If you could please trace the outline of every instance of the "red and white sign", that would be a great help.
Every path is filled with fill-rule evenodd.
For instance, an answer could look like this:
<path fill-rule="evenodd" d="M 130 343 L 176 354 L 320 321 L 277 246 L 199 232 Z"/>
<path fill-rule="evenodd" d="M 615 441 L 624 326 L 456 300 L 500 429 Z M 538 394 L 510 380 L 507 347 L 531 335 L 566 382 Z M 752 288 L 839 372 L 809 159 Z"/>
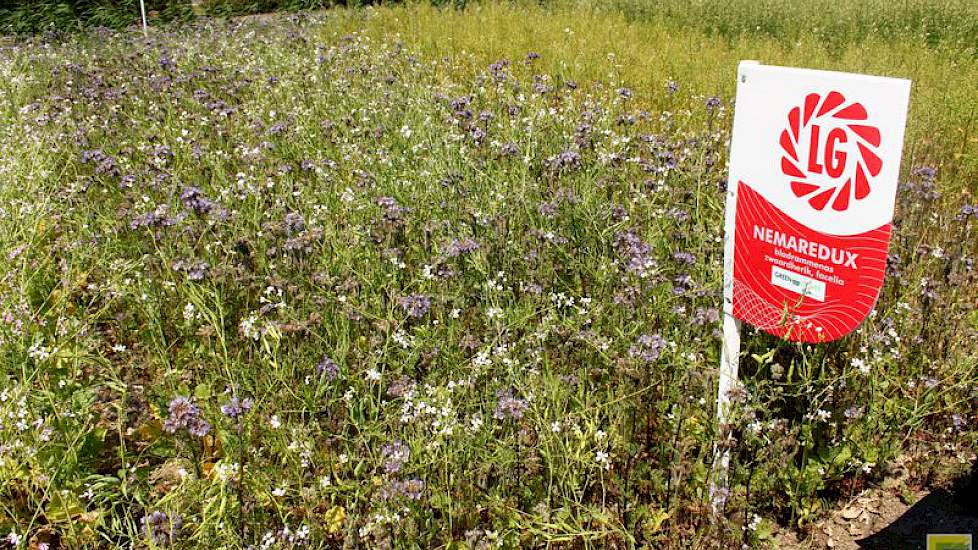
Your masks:
<path fill-rule="evenodd" d="M 874 307 L 884 278 L 910 89 L 909 80 L 761 65 L 747 61 L 740 65 L 731 148 L 727 222 L 725 307 L 731 315 L 768 332 L 793 341 L 822 342 L 840 338 L 855 329 Z"/>

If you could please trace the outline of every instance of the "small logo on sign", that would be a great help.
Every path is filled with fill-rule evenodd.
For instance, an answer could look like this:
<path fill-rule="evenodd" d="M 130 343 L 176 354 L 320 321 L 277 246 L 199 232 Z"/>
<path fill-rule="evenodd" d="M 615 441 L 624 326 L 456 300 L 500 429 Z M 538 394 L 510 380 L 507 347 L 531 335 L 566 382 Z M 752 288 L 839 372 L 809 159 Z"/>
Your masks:
<path fill-rule="evenodd" d="M 832 91 L 827 94 L 810 93 L 806 96 L 803 105 L 792 108 L 787 115 L 788 125 L 781 133 L 779 142 L 782 149 L 781 167 L 783 174 L 789 178 L 792 192 L 796 197 L 806 200 L 811 207 L 820 212 L 829 205 L 836 211 L 847 211 L 854 202 L 865 198 L 872 193 L 871 179 L 880 174 L 883 160 L 877 154 L 881 141 L 880 129 L 868 123 L 868 113 L 860 102 L 848 102 L 841 92 Z"/>
<path fill-rule="evenodd" d="M 927 545 L 927 550 L 972 550 L 972 535 L 968 534 L 928 534 L 926 539 Z"/>

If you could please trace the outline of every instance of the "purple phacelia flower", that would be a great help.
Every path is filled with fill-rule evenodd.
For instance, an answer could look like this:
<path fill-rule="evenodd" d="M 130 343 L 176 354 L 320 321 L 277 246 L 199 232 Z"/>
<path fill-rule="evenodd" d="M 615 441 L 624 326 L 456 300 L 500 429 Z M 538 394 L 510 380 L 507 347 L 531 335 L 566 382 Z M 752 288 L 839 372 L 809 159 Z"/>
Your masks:
<path fill-rule="evenodd" d="M 445 254 L 448 257 L 455 258 L 478 250 L 480 246 L 478 242 L 470 238 L 465 238 L 461 239 L 455 239 L 446 247 Z"/>
<path fill-rule="evenodd" d="M 209 264 L 204 261 L 175 260 L 172 264 L 172 268 L 174 271 L 186 273 L 188 280 L 195 281 L 201 281 L 207 277 L 209 270 Z"/>
<path fill-rule="evenodd" d="M 400 441 L 394 441 L 382 446 L 381 451 L 385 472 L 389 474 L 399 472 L 411 456 L 411 450 L 407 445 Z"/>
<path fill-rule="evenodd" d="M 162 511 L 155 511 L 142 518 L 143 530 L 145 536 L 153 540 L 157 545 L 166 546 L 176 540 L 183 525 L 182 517 L 178 514 L 169 515 Z"/>
<path fill-rule="evenodd" d="M 423 295 L 417 294 L 406 296 L 400 299 L 400 305 L 405 312 L 410 316 L 414 318 L 421 318 L 429 311 L 431 304 L 431 299 Z"/>
<path fill-rule="evenodd" d="M 243 416 L 253 407 L 253 400 L 250 398 L 239 399 L 237 396 L 233 396 L 229 401 L 229 402 L 221 406 L 222 413 L 230 418 L 235 420 Z"/>
<path fill-rule="evenodd" d="M 715 308 L 697 308 L 692 318 L 692 324 L 700 326 L 717 324 L 720 319 L 720 312 Z"/>
<path fill-rule="evenodd" d="M 523 418 L 525 412 L 528 408 L 528 404 L 526 400 L 515 397 L 513 389 L 503 389 L 495 391 L 498 399 L 493 415 L 495 419 L 503 420 L 507 418 L 511 418 L 517 420 Z"/>
<path fill-rule="evenodd" d="M 164 70 L 173 72 L 176 68 L 176 64 L 168 54 L 162 54 L 159 59 L 159 66 Z"/>
<path fill-rule="evenodd" d="M 181 192 L 180 199 L 185 207 L 200 215 L 205 215 L 215 210 L 218 205 L 206 197 L 199 188 L 192 186 L 184 188 Z"/>
<path fill-rule="evenodd" d="M 637 275 L 642 278 L 648 277 L 657 266 L 657 263 L 653 256 L 653 251 L 651 246 L 646 243 L 632 230 L 617 233 L 615 240 L 615 247 L 619 255 L 625 262 L 626 270 Z"/>
<path fill-rule="evenodd" d="M 476 127 L 471 130 L 469 135 L 474 144 L 479 145 L 485 140 L 486 136 L 486 132 L 480 128 Z"/>
<path fill-rule="evenodd" d="M 325 375 L 330 380 L 334 380 L 337 376 L 339 372 L 339 366 L 334 360 L 329 357 L 324 355 L 320 362 L 316 365 L 317 371 L 320 375 Z"/>
<path fill-rule="evenodd" d="M 169 415 L 163 426 L 164 430 L 171 434 L 176 432 L 181 429 L 186 429 L 189 434 L 196 437 L 202 437 L 210 431 L 210 425 L 200 417 L 200 410 L 193 401 L 186 397 L 178 396 L 171 400 L 168 407 Z"/>
<path fill-rule="evenodd" d="M 270 127 L 269 132 L 272 135 L 281 135 L 286 131 L 287 127 L 285 123 L 280 122 L 275 124 Z"/>
<path fill-rule="evenodd" d="M 512 142 L 507 142 L 500 147 L 500 153 L 504 156 L 517 156 L 520 154 L 520 150 L 516 143 Z"/>
<path fill-rule="evenodd" d="M 637 339 L 636 343 L 630 347 L 628 352 L 631 357 L 642 360 L 646 363 L 652 363 L 658 360 L 667 343 L 659 334 L 643 334 Z"/>
<path fill-rule="evenodd" d="M 398 498 L 402 498 L 410 500 L 419 500 L 426 486 L 423 480 L 417 478 L 405 480 L 393 480 L 380 491 L 380 498 L 384 500 L 393 500 Z"/>
<path fill-rule="evenodd" d="M 673 254 L 673 258 L 678 262 L 687 264 L 691 265 L 696 262 L 696 257 L 691 253 L 683 251 L 678 251 Z"/>
<path fill-rule="evenodd" d="M 579 153 L 569 150 L 565 150 L 558 154 L 548 158 L 545 162 L 551 169 L 558 172 L 580 168 L 581 166 L 581 157 Z"/>
<path fill-rule="evenodd" d="M 289 235 L 294 235 L 303 231 L 306 226 L 305 221 L 301 214 L 294 212 L 288 212 L 284 219 L 285 227 Z"/>

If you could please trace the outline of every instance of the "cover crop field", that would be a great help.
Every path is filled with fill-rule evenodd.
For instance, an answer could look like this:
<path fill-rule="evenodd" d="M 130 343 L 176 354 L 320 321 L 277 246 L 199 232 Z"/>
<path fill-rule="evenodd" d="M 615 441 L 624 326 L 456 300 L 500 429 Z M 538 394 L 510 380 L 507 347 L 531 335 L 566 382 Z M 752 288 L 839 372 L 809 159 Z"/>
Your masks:
<path fill-rule="evenodd" d="M 978 430 L 978 98 L 978 55 L 965 23 L 936 38 L 910 9 L 867 3 L 887 28 L 832 27 L 787 26 L 793 4 L 753 8 L 739 0 L 724 14 L 682 11 L 682 2 L 665 2 L 674 16 L 643 12 L 641 3 L 476 4 L 459 11 L 416 4 L 197 22 L 141 32 L 95 29 L 71 36 L 9 37 L 0 46 L 0 544 L 18 548 L 708 548 L 771 547 L 778 529 L 805 531 L 837 503 L 906 467 L 905 487 L 937 483 L 971 469 Z M 736 66 L 739 59 L 911 78 L 914 84 L 887 281 L 875 311 L 862 327 L 841 341 L 814 346 L 793 344 L 747 329 L 732 423 L 718 428 L 715 419 L 726 164 Z M 731 434 L 730 496 L 720 518 L 710 513 L 713 446 Z M 906 5 L 938 10 L 934 3 L 917 0 Z"/>

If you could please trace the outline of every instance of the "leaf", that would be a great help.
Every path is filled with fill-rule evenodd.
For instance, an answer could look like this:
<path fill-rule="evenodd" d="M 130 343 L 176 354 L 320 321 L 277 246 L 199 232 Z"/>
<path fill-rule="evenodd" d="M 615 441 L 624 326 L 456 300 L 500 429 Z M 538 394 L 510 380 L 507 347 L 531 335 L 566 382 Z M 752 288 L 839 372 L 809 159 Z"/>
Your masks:
<path fill-rule="evenodd" d="M 210 385 L 206 383 L 200 383 L 195 387 L 194 392 L 194 396 L 197 400 L 204 401 L 208 400 L 212 395 L 212 393 Z"/>
<path fill-rule="evenodd" d="M 654 509 L 649 511 L 649 517 L 644 521 L 643 526 L 648 535 L 655 535 L 660 531 L 663 524 L 671 516 L 671 512 L 667 511 L 664 509 Z"/>
<path fill-rule="evenodd" d="M 52 493 L 50 500 L 45 507 L 45 517 L 52 523 L 69 523 L 77 516 L 82 515 L 86 510 L 80 499 L 69 490 L 63 490 Z"/>

